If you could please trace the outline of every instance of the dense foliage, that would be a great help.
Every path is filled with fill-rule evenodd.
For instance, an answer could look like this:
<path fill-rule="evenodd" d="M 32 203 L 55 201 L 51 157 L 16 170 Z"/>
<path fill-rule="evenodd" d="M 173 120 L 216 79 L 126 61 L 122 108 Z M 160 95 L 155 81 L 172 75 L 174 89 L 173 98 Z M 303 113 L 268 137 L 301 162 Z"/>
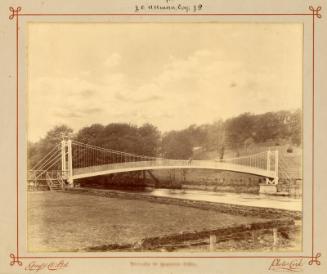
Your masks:
<path fill-rule="evenodd" d="M 242 148 L 243 150 L 252 145 L 265 143 L 271 146 L 276 146 L 287 143 L 287 144 L 299 146 L 302 141 L 302 114 L 300 110 L 293 112 L 288 111 L 270 112 L 257 115 L 249 113 L 245 113 L 235 117 L 223 121 L 219 121 L 209 124 L 198 126 L 193 125 L 183 130 L 177 131 L 172 131 L 167 133 L 163 136 L 161 148 L 167 158 L 177 158 L 184 159 L 196 156 L 196 152 L 195 148 L 199 147 L 205 151 L 214 151 L 223 159 L 226 148 L 238 153 Z"/>
<path fill-rule="evenodd" d="M 198 126 L 192 125 L 185 129 L 181 130 L 174 130 L 161 134 L 156 127 L 148 123 L 139 127 L 135 125 L 124 123 L 112 123 L 105 126 L 100 124 L 95 124 L 81 129 L 74 135 L 73 130 L 65 126 L 58 126 L 48 132 L 45 137 L 36 143 L 28 143 L 28 152 L 29 166 L 31 167 L 58 143 L 64 135 L 70 135 L 73 139 L 86 143 L 106 148 L 133 153 L 141 155 L 154 156 L 162 156 L 167 158 L 180 159 L 187 159 L 196 155 L 196 149 L 200 148 L 203 151 L 214 151 L 218 154 L 220 158 L 224 157 L 225 148 L 231 149 L 238 152 L 238 151 L 254 144 L 269 142 L 275 145 L 286 143 L 294 145 L 300 145 L 302 140 L 302 114 L 300 110 L 293 112 L 288 111 L 270 112 L 262 114 L 257 114 L 245 113 L 229 119 L 225 121 L 220 120 L 213 123 Z"/>

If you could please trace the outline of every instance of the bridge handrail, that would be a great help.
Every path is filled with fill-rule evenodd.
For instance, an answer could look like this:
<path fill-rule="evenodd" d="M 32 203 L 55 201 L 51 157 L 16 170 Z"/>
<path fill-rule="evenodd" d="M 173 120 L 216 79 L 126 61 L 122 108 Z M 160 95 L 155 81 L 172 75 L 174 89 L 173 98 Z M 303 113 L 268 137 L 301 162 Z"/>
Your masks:
<path fill-rule="evenodd" d="M 52 178 L 65 177 L 68 175 L 68 171 L 60 170 L 28 170 L 27 179 L 30 180 L 35 180 L 46 177 L 47 175 L 51 177 Z"/>
<path fill-rule="evenodd" d="M 254 154 L 248 155 L 244 155 L 239 157 L 229 158 L 222 159 L 222 161 L 230 161 L 242 159 L 252 157 L 257 156 L 261 154 L 264 156 L 267 155 L 267 151 L 263 151 L 265 152 L 259 152 Z M 216 158 L 215 160 L 217 161 L 221 161 L 221 160 Z"/>
<path fill-rule="evenodd" d="M 86 167 L 81 168 L 77 168 L 73 170 L 73 175 L 78 175 L 88 173 L 94 173 L 101 172 L 107 170 L 129 169 L 147 167 L 158 167 L 163 166 L 183 168 L 187 168 L 191 167 L 198 168 L 213 168 L 231 170 L 237 170 L 241 172 L 263 173 L 270 177 L 274 177 L 275 175 L 274 171 L 268 170 L 262 168 L 246 166 L 233 163 L 219 162 L 214 161 L 192 160 L 194 161 L 184 160 L 165 159 L 163 160 L 146 161 L 130 162 L 118 163 L 102 165 Z"/>

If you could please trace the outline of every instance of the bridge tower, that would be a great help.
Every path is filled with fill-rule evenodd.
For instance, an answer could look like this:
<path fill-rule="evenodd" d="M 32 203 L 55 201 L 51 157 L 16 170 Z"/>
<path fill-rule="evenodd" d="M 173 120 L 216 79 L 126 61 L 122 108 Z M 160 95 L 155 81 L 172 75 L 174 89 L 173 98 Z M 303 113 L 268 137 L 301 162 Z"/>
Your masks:
<path fill-rule="evenodd" d="M 271 178 L 266 177 L 265 183 L 260 184 L 259 187 L 259 193 L 269 194 L 273 194 L 277 192 L 278 176 L 278 150 L 277 150 L 273 152 L 269 151 L 267 151 L 267 172 L 274 171 L 274 176 L 275 177 Z M 274 159 L 273 163 L 271 160 L 272 154 Z"/>
<path fill-rule="evenodd" d="M 72 187 L 73 185 L 73 172 L 72 153 L 72 140 L 68 139 L 68 140 L 63 139 L 61 142 L 61 166 L 63 177 Z"/>

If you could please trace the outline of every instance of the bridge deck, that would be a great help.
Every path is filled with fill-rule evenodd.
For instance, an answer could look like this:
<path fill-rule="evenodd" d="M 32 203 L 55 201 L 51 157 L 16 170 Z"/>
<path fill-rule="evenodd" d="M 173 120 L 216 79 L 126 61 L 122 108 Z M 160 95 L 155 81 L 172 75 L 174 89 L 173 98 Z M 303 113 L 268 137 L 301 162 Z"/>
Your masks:
<path fill-rule="evenodd" d="M 78 179 L 97 176 L 117 173 L 137 171 L 145 170 L 162 169 L 209 169 L 224 170 L 257 175 L 270 178 L 275 178 L 275 171 L 270 171 L 265 169 L 246 166 L 244 165 L 230 163 L 224 162 L 213 161 L 195 160 L 191 161 L 185 160 L 171 160 L 161 159 L 163 160 L 146 161 L 130 162 L 110 164 L 93 166 L 81 168 L 73 168 L 73 179 Z"/>

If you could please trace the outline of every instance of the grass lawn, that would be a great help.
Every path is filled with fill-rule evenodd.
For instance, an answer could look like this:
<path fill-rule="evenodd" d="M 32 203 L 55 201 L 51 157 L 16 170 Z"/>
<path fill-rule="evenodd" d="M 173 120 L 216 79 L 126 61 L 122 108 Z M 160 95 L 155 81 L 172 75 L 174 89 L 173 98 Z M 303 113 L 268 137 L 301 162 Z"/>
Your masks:
<path fill-rule="evenodd" d="M 188 207 L 155 203 L 138 200 L 128 200 L 87 195 L 58 192 L 28 192 L 28 251 L 76 251 L 91 247 L 110 244 L 120 244 L 137 242 L 143 238 L 178 233 L 184 231 L 198 231 L 226 226 L 257 222 L 261 220 L 261 218 L 237 216 Z"/>

